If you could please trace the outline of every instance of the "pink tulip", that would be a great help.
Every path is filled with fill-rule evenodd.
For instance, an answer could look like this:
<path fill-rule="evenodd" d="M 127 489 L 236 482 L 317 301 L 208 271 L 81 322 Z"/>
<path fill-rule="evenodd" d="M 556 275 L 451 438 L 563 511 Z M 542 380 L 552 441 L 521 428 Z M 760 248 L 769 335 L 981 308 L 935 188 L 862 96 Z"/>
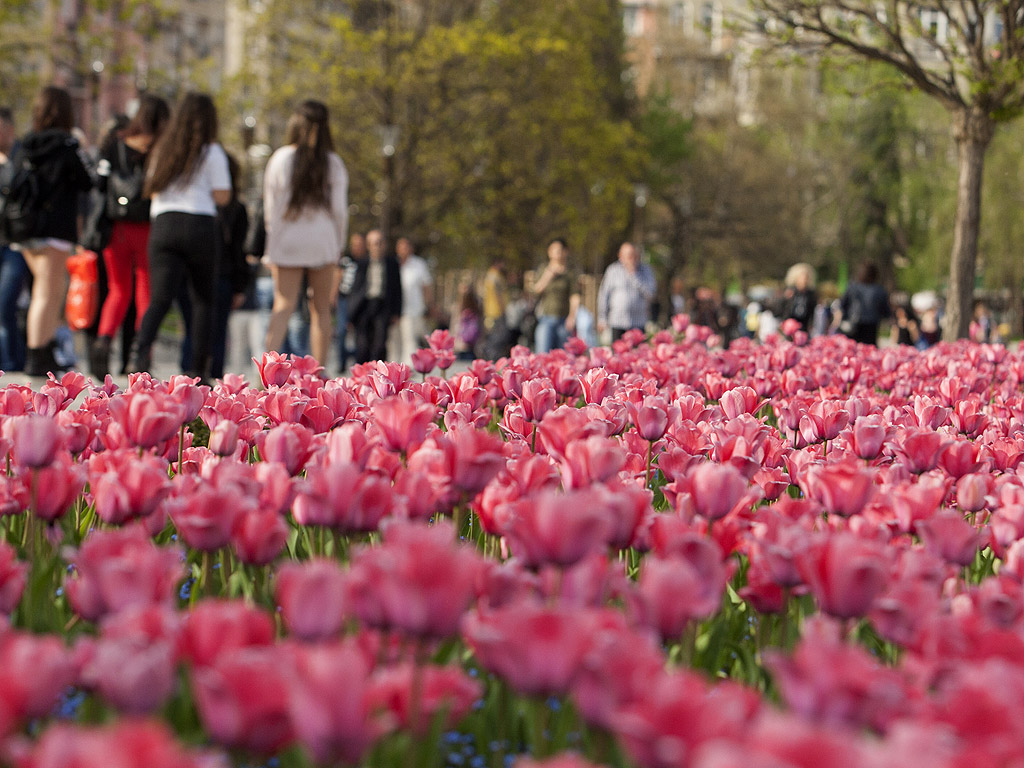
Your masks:
<path fill-rule="evenodd" d="M 238 425 L 234 422 L 225 420 L 219 423 L 211 430 L 209 440 L 209 448 L 215 455 L 222 456 L 230 456 L 234 454 L 237 447 L 239 430 Z"/>
<path fill-rule="evenodd" d="M 353 611 L 367 626 L 400 632 L 418 637 L 445 638 L 457 633 L 462 616 L 474 598 L 474 586 L 481 562 L 474 549 L 454 542 L 455 532 L 448 524 L 428 526 L 416 522 L 394 521 L 385 528 L 381 546 L 362 549 L 353 554 L 349 579 Z"/>
<path fill-rule="evenodd" d="M 151 714 L 160 709 L 173 693 L 176 680 L 172 640 L 154 641 L 140 637 L 133 639 L 125 638 L 89 640 L 93 647 L 88 652 L 82 675 L 82 682 L 99 692 L 103 699 L 122 713 L 133 715 Z"/>
<path fill-rule="evenodd" d="M 11 419 L 8 423 L 13 456 L 19 465 L 29 468 L 40 468 L 49 466 L 55 459 L 59 451 L 64 448 L 65 438 L 64 431 L 53 418 L 30 413 Z"/>
<path fill-rule="evenodd" d="M 972 564 L 978 552 L 987 542 L 987 531 L 981 532 L 962 518 L 961 514 L 945 509 L 928 518 L 919 521 L 916 528 L 926 549 L 950 563 L 963 567 Z"/>
<path fill-rule="evenodd" d="M 569 689 L 593 645 L 598 632 L 607 627 L 622 626 L 621 616 L 610 611 L 583 609 L 571 611 L 540 607 L 529 603 L 520 603 L 486 612 L 471 612 L 463 623 L 463 637 L 482 666 L 502 678 L 513 690 L 526 695 L 564 695 Z"/>
<path fill-rule="evenodd" d="M 107 451 L 93 456 L 88 463 L 88 474 L 97 514 L 103 521 L 116 525 L 120 525 L 134 519 L 151 515 L 171 490 L 166 461 L 151 455 L 139 456 L 131 450 Z"/>
<path fill-rule="evenodd" d="M 548 563 L 566 567 L 577 562 L 589 553 L 606 549 L 614 531 L 613 517 L 615 513 L 609 503 L 609 499 L 597 489 L 588 488 L 563 493 L 544 491 L 516 502 L 513 513 L 504 531 L 509 540 L 514 555 L 530 568 Z"/>
<path fill-rule="evenodd" d="M 254 501 L 227 488 L 222 490 L 206 485 L 198 485 L 189 492 L 179 494 L 168 500 L 167 506 L 171 519 L 185 543 L 192 548 L 211 552 L 228 545 L 236 518 L 254 505 Z"/>
<path fill-rule="evenodd" d="M 169 729 L 161 723 L 136 720 L 123 720 L 101 728 L 59 723 L 47 728 L 26 758 L 18 763 L 20 768 L 131 768 L 213 768 L 221 763 L 215 758 L 199 753 L 187 752 L 175 739 Z"/>
<path fill-rule="evenodd" d="M 22 563 L 17 560 L 15 548 L 3 542 L 0 542 L 0 614 L 10 615 L 14 611 L 21 599 L 26 583 L 29 568 L 27 563 Z"/>
<path fill-rule="evenodd" d="M 185 412 L 183 407 L 178 400 L 167 394 L 160 392 L 140 392 L 125 395 L 120 398 L 113 398 L 109 401 L 111 414 L 122 427 L 133 445 L 145 449 L 151 449 L 164 443 L 176 436 L 184 421 Z"/>
<path fill-rule="evenodd" d="M 314 450 L 312 430 L 297 424 L 281 424 L 257 437 L 257 447 L 264 461 L 281 464 L 287 470 L 289 475 L 294 476 L 302 470 Z"/>
<path fill-rule="evenodd" d="M 260 755 L 272 755 L 296 738 L 289 706 L 291 681 L 282 651 L 269 647 L 249 647 L 219 658 L 213 665 L 192 670 L 191 681 L 197 710 L 204 729 L 214 741 L 226 747 L 241 749 Z"/>
<path fill-rule="evenodd" d="M 0 724 L 10 725 L 48 716 L 64 690 L 75 682 L 77 673 L 76 664 L 60 638 L 52 635 L 34 635 L 6 628 L 0 635 Z"/>
<path fill-rule="evenodd" d="M 246 565 L 265 566 L 272 562 L 284 549 L 288 539 L 289 529 L 283 517 L 273 509 L 251 507 L 241 511 L 234 519 L 231 530 L 231 544 L 240 561 Z"/>
<path fill-rule="evenodd" d="M 948 444 L 948 439 L 940 433 L 932 431 L 908 429 L 897 438 L 896 444 L 901 457 L 906 466 L 912 473 L 919 474 L 933 469 L 938 463 L 940 455 Z"/>
<path fill-rule="evenodd" d="M 347 594 L 345 574 L 333 560 L 314 560 L 303 564 L 290 562 L 277 569 L 275 595 L 290 634 L 304 641 L 326 640 L 338 635 L 349 612 L 349 602 Z"/>
<path fill-rule="evenodd" d="M 987 504 L 988 483 L 987 476 L 976 473 L 961 476 L 957 483 L 956 498 L 958 507 L 966 512 L 977 512 L 985 508 Z"/>
<path fill-rule="evenodd" d="M 859 417 L 853 424 L 850 436 L 851 447 L 856 455 L 861 459 L 870 460 L 878 457 L 886 440 L 888 431 L 883 418 L 880 414 Z"/>
<path fill-rule="evenodd" d="M 653 635 L 641 630 L 610 630 L 595 636 L 593 647 L 586 656 L 573 683 L 571 693 L 574 704 L 587 723 L 609 729 L 617 711 L 646 697 L 652 683 L 665 668 L 664 657 Z"/>
<path fill-rule="evenodd" d="M 875 473 L 853 462 L 833 462 L 824 465 L 812 467 L 807 472 L 805 486 L 809 496 L 820 503 L 826 511 L 844 517 L 848 517 L 860 513 L 876 494 Z"/>
<path fill-rule="evenodd" d="M 788 658 L 771 650 L 768 663 L 787 705 L 804 719 L 834 728 L 869 728 L 884 732 L 898 719 L 911 714 L 911 694 L 900 673 L 876 663 L 862 648 L 844 643 L 840 638 L 838 625 L 822 617 L 812 617 L 805 622 L 802 638 L 793 656 Z"/>
<path fill-rule="evenodd" d="M 416 670 L 411 662 L 378 670 L 371 678 L 367 693 L 367 701 L 372 710 L 387 712 L 393 717 L 399 728 L 410 730 L 418 736 L 426 735 L 428 728 L 434 726 L 436 716 L 442 714 L 441 728 L 450 729 L 467 714 L 483 692 L 482 684 L 457 667 L 423 666 Z"/>
<path fill-rule="evenodd" d="M 275 634 L 273 621 L 267 613 L 243 602 L 230 600 L 202 600 L 190 611 L 182 626 L 178 641 L 177 654 L 195 668 L 212 666 L 223 657 L 229 657 L 246 648 L 268 646 L 273 643 Z"/>
<path fill-rule="evenodd" d="M 331 528 L 342 533 L 358 533 L 375 531 L 384 517 L 393 510 L 394 491 L 387 480 L 360 472 L 356 466 L 351 464 L 333 463 L 325 466 L 313 466 L 306 472 L 307 489 L 299 493 L 294 504 L 293 513 L 296 521 L 303 525 L 318 525 Z"/>
<path fill-rule="evenodd" d="M 658 396 L 648 395 L 638 404 L 630 404 L 629 409 L 630 419 L 640 435 L 644 440 L 651 441 L 659 440 L 664 434 L 670 423 L 670 407 L 664 398 Z"/>
<path fill-rule="evenodd" d="M 408 453 L 424 442 L 428 430 L 436 416 L 436 409 L 426 402 L 411 402 L 399 397 L 393 397 L 377 402 L 373 407 L 373 424 L 384 446 L 389 450 L 400 453 Z"/>
<path fill-rule="evenodd" d="M 883 545 L 865 541 L 851 533 L 837 531 L 822 535 L 807 548 L 797 554 L 797 564 L 801 574 L 822 611 L 837 618 L 846 619 L 861 617 L 867 613 L 876 597 L 882 592 L 889 580 L 889 561 Z"/>
<path fill-rule="evenodd" d="M 382 731 L 379 720 L 372 720 L 368 691 L 370 666 L 364 654 L 352 644 L 319 644 L 293 649 L 294 671 L 287 700 L 292 726 L 297 739 L 320 764 L 332 764 L 339 761 L 349 764 L 359 764 L 365 752 Z"/>
<path fill-rule="evenodd" d="M 177 549 L 155 547 L 142 530 L 134 527 L 119 530 L 97 531 L 91 534 L 77 551 L 69 550 L 66 557 L 74 566 L 74 573 L 68 577 L 65 588 L 69 602 L 74 611 L 83 618 L 91 621 L 133 607 L 156 604 L 171 605 L 177 597 L 177 585 L 184 575 L 183 561 Z"/>
<path fill-rule="evenodd" d="M 550 411 L 555 407 L 556 395 L 552 381 L 546 378 L 532 378 L 523 382 L 519 402 L 523 409 L 525 419 L 530 422 L 537 423 Z"/>
<path fill-rule="evenodd" d="M 723 563 L 717 546 L 706 539 L 692 539 L 689 557 L 676 556 L 665 558 L 649 555 L 644 559 L 638 586 L 643 606 L 642 611 L 644 622 L 666 640 L 676 640 L 691 622 L 709 617 L 719 609 L 729 572 Z"/>
<path fill-rule="evenodd" d="M 742 414 L 755 414 L 766 402 L 761 400 L 753 388 L 746 386 L 740 386 L 722 393 L 720 400 L 721 407 L 727 418 L 733 419 Z"/>
<path fill-rule="evenodd" d="M 673 768 L 690 763 L 685 756 L 697 754 L 703 745 L 711 743 L 743 743 L 743 737 L 754 721 L 761 704 L 756 694 L 735 684 L 720 682 L 711 693 L 702 679 L 691 672 L 661 673 L 652 681 L 645 696 L 619 709 L 613 716 L 612 731 L 616 734 L 633 763 L 644 768 Z"/>
<path fill-rule="evenodd" d="M 262 384 L 267 389 L 273 386 L 282 386 L 288 381 L 291 371 L 291 361 L 289 356 L 282 355 L 276 352 L 270 351 L 264 354 L 260 361 L 254 360 L 257 364 Z"/>

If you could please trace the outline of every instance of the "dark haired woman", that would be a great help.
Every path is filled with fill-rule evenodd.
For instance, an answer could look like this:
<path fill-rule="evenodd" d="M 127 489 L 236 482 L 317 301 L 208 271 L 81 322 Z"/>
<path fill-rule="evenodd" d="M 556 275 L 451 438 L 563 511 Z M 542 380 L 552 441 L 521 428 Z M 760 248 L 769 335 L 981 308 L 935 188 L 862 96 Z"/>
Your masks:
<path fill-rule="evenodd" d="M 158 96 L 147 94 L 141 98 L 138 110 L 119 138 L 101 152 L 98 168 L 99 186 L 104 195 L 106 217 L 113 223 L 110 240 L 102 255 L 106 267 L 108 291 L 101 311 L 97 336 L 90 350 L 90 371 L 101 380 L 109 373 L 109 359 L 112 336 L 123 321 L 134 296 L 136 311 L 136 333 L 149 304 L 150 287 L 147 251 L 150 228 L 150 202 L 143 194 L 146 161 L 152 148 L 169 120 L 170 111 L 166 102 Z"/>
<path fill-rule="evenodd" d="M 880 322 L 891 316 L 891 311 L 888 293 L 879 282 L 878 268 L 874 263 L 866 262 L 860 266 L 855 278 L 849 283 L 846 291 L 840 299 L 840 307 L 834 322 L 843 334 L 860 343 L 876 345 Z"/>
<path fill-rule="evenodd" d="M 17 244 L 34 278 L 26 325 L 27 347 L 25 374 L 39 376 L 60 368 L 54 357 L 55 336 L 62 319 L 67 276 L 65 261 L 74 251 L 78 236 L 78 195 L 92 187 L 89 159 L 71 134 L 73 123 L 72 101 L 68 91 L 48 85 L 38 93 L 32 107 L 32 131 L 24 137 L 16 162 L 28 160 L 38 181 L 42 197 L 38 220 L 32 236 Z"/>
<path fill-rule="evenodd" d="M 279 350 L 285 338 L 288 321 L 296 306 L 304 277 L 309 286 L 311 306 L 311 343 L 313 356 L 322 363 L 326 362 L 332 331 L 330 315 L 336 281 L 339 258 L 346 245 L 348 218 L 348 175 L 344 163 L 333 150 L 327 108 L 320 102 L 310 100 L 302 103 L 289 120 L 286 145 L 277 150 L 268 161 L 264 182 L 264 215 L 267 235 L 266 256 L 271 265 L 275 296 L 266 342 L 267 350 Z"/>
<path fill-rule="evenodd" d="M 161 323 L 175 297 L 182 280 L 187 279 L 193 310 L 192 334 L 193 352 L 191 369 L 186 374 L 207 378 L 211 344 L 214 292 L 221 237 L 216 217 L 218 205 L 226 205 L 231 199 L 231 181 L 226 153 L 217 141 L 217 118 L 215 106 L 209 95 L 192 92 L 183 97 L 155 146 L 148 166 L 145 193 L 151 196 L 151 227 L 148 251 L 150 275 L 150 301 L 133 348 L 131 368 L 146 371 L 150 366 L 150 353 Z"/>

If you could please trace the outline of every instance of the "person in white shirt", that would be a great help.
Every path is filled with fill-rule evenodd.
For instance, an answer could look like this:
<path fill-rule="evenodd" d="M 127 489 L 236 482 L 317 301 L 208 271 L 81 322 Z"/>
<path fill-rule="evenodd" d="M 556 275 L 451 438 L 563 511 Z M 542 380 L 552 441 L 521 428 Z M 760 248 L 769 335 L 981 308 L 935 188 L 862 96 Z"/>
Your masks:
<path fill-rule="evenodd" d="M 268 161 L 264 179 L 264 217 L 267 235 L 266 257 L 270 263 L 275 289 L 274 302 L 266 342 L 267 350 L 279 350 L 285 339 L 288 322 L 297 305 L 305 277 L 310 295 L 310 337 L 313 356 L 322 363 L 326 362 L 332 336 L 331 311 L 335 296 L 340 258 L 346 244 L 348 221 L 348 173 L 340 157 L 334 152 L 327 107 L 319 101 L 308 100 L 301 103 L 289 120 L 286 145 L 278 149 Z"/>
<path fill-rule="evenodd" d="M 603 333 L 610 328 L 613 341 L 617 341 L 627 330 L 644 328 L 650 319 L 650 306 L 656 290 L 655 277 L 650 267 L 640 262 L 636 247 L 627 241 L 621 245 L 618 254 L 618 259 L 607 268 L 599 289 L 598 304 L 598 330 Z"/>
<path fill-rule="evenodd" d="M 397 362 L 409 363 L 414 352 L 425 344 L 427 310 L 433 299 L 433 280 L 425 260 L 414 253 L 414 246 L 408 237 L 400 237 L 396 243 L 396 253 L 399 263 L 402 288 L 402 313 L 398 324 L 392 335 L 392 349 L 391 358 Z"/>
<path fill-rule="evenodd" d="M 190 91 L 186 94 L 172 114 L 170 122 L 153 149 L 148 168 L 144 193 L 151 197 L 150 216 L 152 221 L 148 249 L 150 272 L 150 301 L 134 343 L 129 364 L 134 371 L 148 370 L 151 364 L 151 349 L 163 320 L 178 292 L 182 281 L 187 280 L 192 306 L 191 340 L 193 349 L 192 366 L 185 374 L 207 379 L 212 333 L 214 290 L 222 237 L 216 219 L 218 205 L 225 205 L 231 200 L 232 186 L 227 156 L 217 140 L 218 129 L 216 109 L 210 95 Z"/>

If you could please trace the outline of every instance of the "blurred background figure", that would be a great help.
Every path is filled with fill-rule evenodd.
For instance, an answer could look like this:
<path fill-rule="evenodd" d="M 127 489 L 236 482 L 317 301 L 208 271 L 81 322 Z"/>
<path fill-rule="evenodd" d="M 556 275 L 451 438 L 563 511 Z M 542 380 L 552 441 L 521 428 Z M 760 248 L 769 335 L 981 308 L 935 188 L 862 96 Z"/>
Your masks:
<path fill-rule="evenodd" d="M 154 148 L 144 193 L 151 196 L 151 226 L 149 248 L 151 298 L 133 347 L 131 367 L 138 371 L 149 370 L 151 363 L 151 349 L 163 321 L 183 282 L 187 284 L 192 305 L 191 364 L 184 373 L 204 379 L 208 378 L 212 335 L 214 288 L 222 238 L 217 221 L 217 205 L 227 205 L 233 194 L 227 156 L 218 141 L 217 113 L 211 96 L 191 91 L 183 97 Z"/>
<path fill-rule="evenodd" d="M 347 369 L 349 358 L 352 352 L 348 342 L 349 314 L 349 299 L 352 289 L 358 264 L 367 257 L 366 241 L 364 235 L 354 232 L 349 239 L 347 250 L 341 255 L 337 277 L 338 284 L 335 311 L 335 334 L 338 357 L 338 375 L 343 375 Z"/>
<path fill-rule="evenodd" d="M 459 360 L 470 361 L 476 358 L 476 348 L 481 336 L 483 318 L 481 306 L 471 282 L 465 281 L 459 286 L 458 297 L 458 302 L 450 323 L 455 339 L 455 351 Z M 406 362 L 403 358 L 400 362 Z"/>
<path fill-rule="evenodd" d="M 350 318 L 355 334 L 357 363 L 386 359 L 389 330 L 401 318 L 403 296 L 399 265 L 396 257 L 387 252 L 384 237 L 380 230 L 376 229 L 369 232 L 366 237 L 368 257 L 358 263 L 350 296 Z"/>
<path fill-rule="evenodd" d="M 433 299 L 433 281 L 428 265 L 424 259 L 415 254 L 413 242 L 407 237 L 400 237 L 396 243 L 396 253 L 399 265 L 402 290 L 402 309 L 401 316 L 396 326 L 392 329 L 391 350 L 391 359 L 409 365 L 413 352 L 425 344 L 426 326 L 426 318 Z"/>
<path fill-rule="evenodd" d="M 169 106 L 161 97 L 146 93 L 141 99 L 137 112 L 125 128 L 121 137 L 116 137 L 110 145 L 102 147 L 97 172 L 103 216 L 111 223 L 109 242 L 102 251 L 107 281 L 107 294 L 101 309 L 97 334 L 89 349 L 89 365 L 92 375 L 101 382 L 110 371 L 110 352 L 114 334 L 124 321 L 133 302 L 135 306 L 134 330 L 137 332 L 150 301 L 150 277 L 147 251 L 150 232 L 150 200 L 143 195 L 146 167 L 150 152 L 166 126 L 170 116 Z"/>
<path fill-rule="evenodd" d="M 66 90 L 48 85 L 37 94 L 32 107 L 32 130 L 23 139 L 15 159 L 25 157 L 32 165 L 31 173 L 44 198 L 37 202 L 38 218 L 31 233 L 12 245 L 20 250 L 33 278 L 26 330 L 27 342 L 25 374 L 43 377 L 47 372 L 64 370 L 55 357 L 57 330 L 62 324 L 67 277 L 66 258 L 73 253 L 79 240 L 78 211 L 79 194 L 93 188 L 92 164 L 79 142 L 71 133 L 74 127 L 71 95 Z"/>
<path fill-rule="evenodd" d="M 638 251 L 632 243 L 626 242 L 620 246 L 617 260 L 608 266 L 601 282 L 598 294 L 597 329 L 602 333 L 610 330 L 612 342 L 617 341 L 627 331 L 633 329 L 644 330 L 651 317 L 651 303 L 655 295 L 656 285 L 654 274 L 649 266 L 640 262 Z"/>
<path fill-rule="evenodd" d="M 555 238 L 549 242 L 547 249 L 547 262 L 532 287 L 532 292 L 536 298 L 536 309 L 535 352 L 546 353 L 553 349 L 563 347 L 571 334 L 575 332 L 575 316 L 580 300 L 576 276 L 569 268 L 569 249 L 564 238 Z"/>
<path fill-rule="evenodd" d="M 890 342 L 897 345 L 918 346 L 920 338 L 919 324 L 915 313 L 910 305 L 900 302 L 893 307 L 893 320 L 890 330 Z"/>
<path fill-rule="evenodd" d="M 24 370 L 26 351 L 25 333 L 19 321 L 18 301 L 27 282 L 29 270 L 22 254 L 8 243 L 0 240 L 0 369 L 8 372 Z M 6 179 L 13 174 L 14 166 L 11 162 L 17 150 L 16 129 L 12 109 L 0 106 L 0 179 Z"/>
<path fill-rule="evenodd" d="M 783 319 L 794 319 L 800 322 L 802 330 L 810 334 L 813 328 L 815 310 L 818 304 L 818 295 L 815 287 L 816 275 L 814 268 L 810 265 L 805 263 L 799 263 L 792 266 L 787 272 L 785 279 L 785 283 Z"/>
<path fill-rule="evenodd" d="M 216 379 L 223 377 L 226 361 L 229 321 L 232 313 L 244 306 L 252 276 L 245 252 L 249 222 L 246 208 L 240 197 L 241 167 L 232 154 L 227 153 L 232 182 L 232 198 L 227 204 L 218 207 L 218 222 L 220 226 L 222 241 L 222 254 L 218 265 L 215 292 L 210 377 Z"/>
<path fill-rule="evenodd" d="M 884 287 L 878 283 L 879 275 L 877 266 L 873 263 L 868 262 L 861 265 L 854 280 L 850 282 L 839 303 L 839 309 L 833 321 L 838 327 L 841 333 L 860 343 L 877 344 L 878 332 L 881 321 L 890 317 L 891 313 L 888 294 Z"/>
<path fill-rule="evenodd" d="M 306 100 L 296 109 L 288 123 L 286 145 L 277 150 L 268 162 L 264 179 L 264 215 L 267 233 L 267 257 L 274 280 L 275 296 L 266 345 L 269 350 L 280 350 L 285 338 L 289 319 L 294 313 L 305 283 L 310 303 L 310 338 L 313 357 L 324 364 L 332 337 L 331 312 L 337 286 L 337 262 L 346 242 L 348 221 L 348 173 L 340 157 L 334 152 L 327 107 L 318 101 Z"/>

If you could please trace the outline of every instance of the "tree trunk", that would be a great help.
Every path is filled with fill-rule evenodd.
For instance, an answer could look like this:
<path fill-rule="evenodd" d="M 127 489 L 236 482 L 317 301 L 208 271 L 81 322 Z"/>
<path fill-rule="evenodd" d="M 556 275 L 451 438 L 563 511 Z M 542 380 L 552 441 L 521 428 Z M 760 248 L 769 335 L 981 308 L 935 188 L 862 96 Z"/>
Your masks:
<path fill-rule="evenodd" d="M 956 214 L 943 333 L 944 340 L 950 341 L 967 336 L 972 315 L 980 222 L 982 183 L 985 154 L 994 132 L 993 121 L 983 110 L 971 106 L 954 115 L 954 135 L 958 149 L 958 173 Z"/>

